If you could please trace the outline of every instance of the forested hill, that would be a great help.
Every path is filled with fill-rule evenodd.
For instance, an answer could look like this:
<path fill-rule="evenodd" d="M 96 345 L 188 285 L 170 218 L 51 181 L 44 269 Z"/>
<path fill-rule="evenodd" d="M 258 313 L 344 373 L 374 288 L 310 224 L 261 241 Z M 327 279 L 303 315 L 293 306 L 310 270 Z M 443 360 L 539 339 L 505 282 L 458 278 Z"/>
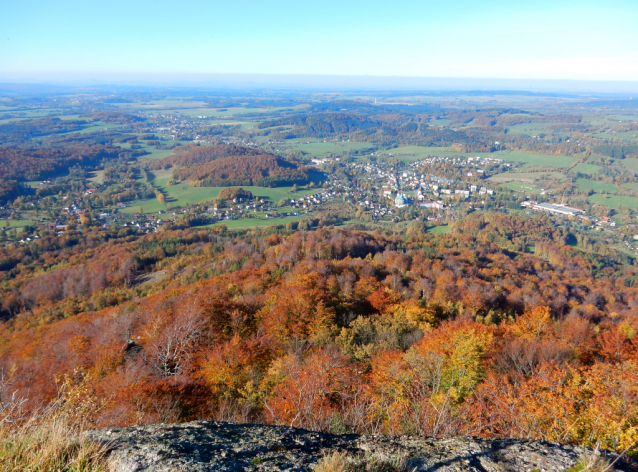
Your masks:
<path fill-rule="evenodd" d="M 376 128 L 380 126 L 379 121 L 372 120 L 359 115 L 338 113 L 315 114 L 298 115 L 287 117 L 277 120 L 269 121 L 261 123 L 258 128 L 262 129 L 271 127 L 291 125 L 296 128 L 285 133 L 286 139 L 304 137 L 326 137 L 335 134 L 342 134 L 364 129 Z"/>
<path fill-rule="evenodd" d="M 250 186 L 273 187 L 285 185 L 305 184 L 310 181 L 310 170 L 294 162 L 288 161 L 274 155 L 246 147 L 230 145 L 223 146 L 206 146 L 196 147 L 162 160 L 157 165 L 163 166 L 167 164 L 176 166 L 173 174 L 176 179 L 189 181 L 196 186 Z M 322 177 L 318 174 L 317 181 Z"/>
<path fill-rule="evenodd" d="M 458 435 L 533 438 L 634 451 L 638 424 L 638 362 L 635 267 L 603 260 L 564 245 L 565 234 L 542 220 L 483 213 L 467 218 L 447 235 L 425 234 L 417 224 L 404 233 L 317 229 L 292 233 L 282 227 L 231 233 L 223 225 L 209 229 L 161 232 L 138 237 L 89 231 L 44 238 L 27 247 L 6 247 L 2 256 L 6 262 L 2 283 L 5 320 L 0 329 L 0 366 L 11 373 L 11 388 L 28 394 L 27 409 L 54 398 L 62 385 L 71 402 L 90 400 L 96 407 L 85 415 L 97 427 L 199 419 L 213 419 L 293 425 L 314 430 L 446 437 Z M 522 252 L 534 241 L 537 255 Z"/>
<path fill-rule="evenodd" d="M 231 145 L 214 145 L 210 146 L 192 146 L 182 149 L 177 149 L 174 155 L 161 159 L 156 162 L 156 167 L 173 166 L 189 166 L 193 164 L 206 163 L 218 159 L 241 156 L 258 156 L 263 154 L 263 151 L 256 149 L 243 146 Z"/>

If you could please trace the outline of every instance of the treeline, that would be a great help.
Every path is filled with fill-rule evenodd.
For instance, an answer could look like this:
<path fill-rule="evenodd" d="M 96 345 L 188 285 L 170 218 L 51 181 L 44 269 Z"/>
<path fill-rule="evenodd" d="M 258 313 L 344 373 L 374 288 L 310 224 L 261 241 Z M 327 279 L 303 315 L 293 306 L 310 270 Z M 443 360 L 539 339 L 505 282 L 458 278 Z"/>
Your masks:
<path fill-rule="evenodd" d="M 592 149 L 593 152 L 607 156 L 617 159 L 623 159 L 627 157 L 638 157 L 638 146 L 632 145 L 625 145 L 621 146 L 608 144 L 609 145 L 603 145 L 593 146 Z"/>
<path fill-rule="evenodd" d="M 120 245 L 107 242 L 95 245 L 90 255 L 25 279 L 17 293 L 31 306 L 0 328 L 0 366 L 12 371 L 11 390 L 27 395 L 29 409 L 57 394 L 56 379 L 65 378 L 72 399 L 89 396 L 101 406 L 87 419 L 99 427 L 196 419 L 218 419 L 283 424 L 328 431 L 427 435 L 441 438 L 459 434 L 492 437 L 525 437 L 635 451 L 638 422 L 638 364 L 636 291 L 623 283 L 637 268 L 603 263 L 599 268 L 582 253 L 561 244 L 562 232 L 538 219 L 493 214 L 471 216 L 445 236 L 428 235 L 414 227 L 406 234 L 321 229 L 290 234 L 276 228 L 231 234 L 221 226 L 208 231 L 162 232 Z M 106 282 L 151 296 L 130 298 L 98 311 L 42 323 L 42 313 L 67 302 L 65 297 L 99 297 L 101 278 L 92 286 L 83 281 L 104 257 Z M 137 287 L 134 272 L 128 288 L 125 267 L 153 270 L 156 282 Z M 514 250 L 515 245 L 537 239 L 540 257 Z"/>

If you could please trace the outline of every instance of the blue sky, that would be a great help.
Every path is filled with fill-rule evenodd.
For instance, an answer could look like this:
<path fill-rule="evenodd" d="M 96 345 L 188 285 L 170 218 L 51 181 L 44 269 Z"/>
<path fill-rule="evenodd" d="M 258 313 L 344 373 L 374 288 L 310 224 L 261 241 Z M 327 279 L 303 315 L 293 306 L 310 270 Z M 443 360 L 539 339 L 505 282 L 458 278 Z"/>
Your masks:
<path fill-rule="evenodd" d="M 240 0 L 216 1 L 112 0 L 101 2 L 81 0 L 25 0 L 3 2 L 0 35 L 0 77 L 39 77 L 72 76 L 242 73 L 507 78 L 598 80 L 638 80 L 638 0 L 560 1 L 532 0 L 362 1 Z"/>

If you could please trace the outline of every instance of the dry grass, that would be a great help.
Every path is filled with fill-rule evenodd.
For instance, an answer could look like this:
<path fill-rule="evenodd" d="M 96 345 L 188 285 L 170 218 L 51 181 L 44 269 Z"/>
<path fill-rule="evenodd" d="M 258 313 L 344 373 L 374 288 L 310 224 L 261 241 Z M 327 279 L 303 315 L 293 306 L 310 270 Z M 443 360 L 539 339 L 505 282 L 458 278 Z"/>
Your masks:
<path fill-rule="evenodd" d="M 314 472 L 409 472 L 406 456 L 390 457 L 374 454 L 351 456 L 344 452 L 336 451 L 323 456 L 314 468 Z"/>
<path fill-rule="evenodd" d="M 78 434 L 82 428 L 69 423 L 65 418 L 55 417 L 15 427 L 4 427 L 0 429 L 0 472 L 54 472 L 98 472 L 107 471 L 105 456 L 105 447 L 85 440 Z"/>
<path fill-rule="evenodd" d="M 102 405 L 96 404 L 91 398 L 85 378 L 80 371 L 75 373 L 80 381 L 74 381 L 67 375 L 59 384 L 59 395 L 53 402 L 27 416 L 23 409 L 26 399 L 17 397 L 15 392 L 9 396 L 13 372 L 0 371 L 0 472 L 108 472 L 106 458 L 107 446 L 87 441 L 81 433 L 92 426 L 85 421 L 90 412 L 98 411 Z"/>

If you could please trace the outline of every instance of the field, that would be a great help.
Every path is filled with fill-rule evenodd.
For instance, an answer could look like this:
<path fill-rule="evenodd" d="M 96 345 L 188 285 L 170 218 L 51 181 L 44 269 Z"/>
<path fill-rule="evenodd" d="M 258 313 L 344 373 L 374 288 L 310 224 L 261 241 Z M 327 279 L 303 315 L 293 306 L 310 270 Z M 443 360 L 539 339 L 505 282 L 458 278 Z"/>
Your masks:
<path fill-rule="evenodd" d="M 539 193 L 543 192 L 543 189 L 533 184 L 517 181 L 510 181 L 512 182 L 507 182 L 503 184 L 504 187 L 515 191 L 530 193 Z"/>
<path fill-rule="evenodd" d="M 486 179 L 490 182 L 495 183 L 500 183 L 517 181 L 529 183 L 537 182 L 541 187 L 545 187 L 552 180 L 565 180 L 566 178 L 562 172 L 553 171 L 555 172 L 506 172 L 494 175 Z"/>
<path fill-rule="evenodd" d="M 442 225 L 444 226 L 435 226 L 427 229 L 427 233 L 436 234 L 444 234 L 449 233 L 450 228 L 446 225 Z"/>
<path fill-rule="evenodd" d="M 316 157 L 326 157 L 332 154 L 342 155 L 353 150 L 357 151 L 366 150 L 374 151 L 375 147 L 369 143 L 352 142 L 318 141 L 314 141 L 308 138 L 296 139 L 287 140 L 281 146 L 282 148 L 294 151 L 299 150 L 308 154 L 307 158 Z"/>
<path fill-rule="evenodd" d="M 598 204 L 603 205 L 616 210 L 620 210 L 623 206 L 630 209 L 638 209 L 638 198 L 628 196 L 610 195 L 596 194 L 589 197 L 588 200 L 591 204 Z"/>
<path fill-rule="evenodd" d="M 160 203 L 156 198 L 136 200 L 129 203 L 130 206 L 121 211 L 129 214 L 138 213 L 140 206 L 145 213 L 156 213 L 160 210 L 167 210 L 166 203 L 170 203 L 172 207 L 180 207 L 212 201 L 216 198 L 223 187 L 194 187 L 185 182 L 169 186 L 168 182 L 171 178 L 172 170 L 153 171 L 154 178 L 151 183 L 165 195 L 165 203 Z M 291 187 L 266 188 L 262 187 L 244 186 L 243 188 L 262 198 L 267 199 L 274 204 L 283 198 L 294 198 L 316 193 L 320 189 L 300 190 L 293 193 Z"/>
<path fill-rule="evenodd" d="M 523 164 L 522 168 L 525 169 L 541 168 L 558 167 L 568 167 L 575 163 L 578 159 L 573 157 L 554 155 L 548 155 L 528 153 L 519 151 L 512 151 L 493 157 L 496 157 L 511 162 L 522 162 Z"/>
<path fill-rule="evenodd" d="M 21 228 L 25 226 L 28 226 L 36 224 L 36 222 L 32 220 L 0 220 L 0 227 L 4 227 L 8 229 L 15 228 Z"/>
<path fill-rule="evenodd" d="M 576 185 L 579 190 L 592 190 L 596 192 L 617 193 L 621 193 L 622 189 L 615 185 L 614 184 L 585 179 L 576 179 Z"/>
<path fill-rule="evenodd" d="M 583 163 L 579 163 L 569 171 L 575 173 L 579 172 L 589 174 L 597 174 L 600 170 L 600 166 L 592 164 Z"/>
<path fill-rule="evenodd" d="M 625 168 L 631 172 L 638 173 L 638 159 L 632 158 L 628 158 L 615 162 L 620 162 Z"/>
<path fill-rule="evenodd" d="M 139 143 L 139 144 L 143 150 L 150 153 L 140 157 L 139 159 L 152 159 L 152 160 L 164 158 L 169 156 L 173 154 L 173 150 L 166 150 L 156 149 L 142 142 Z M 132 149 L 130 144 L 126 143 L 118 143 L 116 145 L 123 149 L 128 150 Z"/>
<path fill-rule="evenodd" d="M 514 133 L 520 134 L 524 134 L 530 136 L 536 136 L 544 132 L 548 131 L 548 123 L 522 123 L 514 125 L 508 127 L 509 132 Z"/>

